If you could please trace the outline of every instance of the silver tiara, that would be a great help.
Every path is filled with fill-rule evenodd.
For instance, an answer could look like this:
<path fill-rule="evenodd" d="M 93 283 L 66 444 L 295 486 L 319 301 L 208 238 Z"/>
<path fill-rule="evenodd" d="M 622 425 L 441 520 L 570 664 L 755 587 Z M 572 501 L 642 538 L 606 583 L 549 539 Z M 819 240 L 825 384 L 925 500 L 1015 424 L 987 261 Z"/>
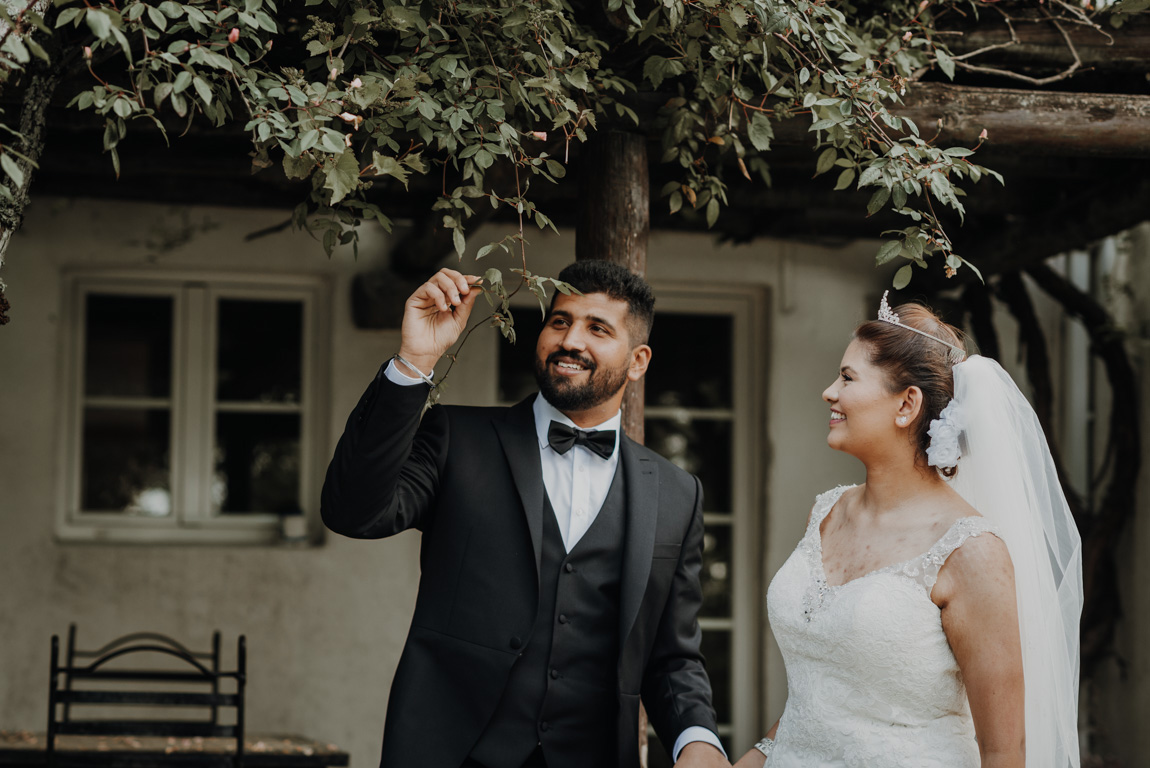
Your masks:
<path fill-rule="evenodd" d="M 952 365 L 963 361 L 967 353 L 961 348 L 923 331 L 905 324 L 900 321 L 899 315 L 890 308 L 887 299 L 890 290 L 884 292 L 878 312 L 878 320 L 892 324 L 913 332 L 942 344 L 950 349 L 949 355 Z"/>

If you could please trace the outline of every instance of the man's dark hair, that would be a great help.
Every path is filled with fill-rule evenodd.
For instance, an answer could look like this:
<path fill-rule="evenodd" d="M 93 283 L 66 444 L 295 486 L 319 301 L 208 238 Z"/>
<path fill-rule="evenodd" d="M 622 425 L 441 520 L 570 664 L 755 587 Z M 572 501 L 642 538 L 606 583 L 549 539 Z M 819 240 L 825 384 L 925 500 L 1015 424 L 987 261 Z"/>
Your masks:
<path fill-rule="evenodd" d="M 651 287 L 644 279 L 618 264 L 601 260 L 582 260 L 570 264 L 559 273 L 557 279 L 569 284 L 582 293 L 602 293 L 613 299 L 626 301 L 628 305 L 628 331 L 634 346 L 647 343 L 653 323 L 655 298 Z M 553 294 L 552 309 L 555 298 Z"/>

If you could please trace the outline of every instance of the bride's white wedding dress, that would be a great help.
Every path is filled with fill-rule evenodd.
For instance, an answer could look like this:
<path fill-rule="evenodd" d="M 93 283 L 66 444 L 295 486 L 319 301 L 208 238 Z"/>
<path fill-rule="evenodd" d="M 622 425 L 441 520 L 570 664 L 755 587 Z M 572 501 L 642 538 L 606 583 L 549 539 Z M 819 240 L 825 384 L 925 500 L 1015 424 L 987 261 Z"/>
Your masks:
<path fill-rule="evenodd" d="M 818 496 L 804 537 L 772 581 L 767 594 L 769 620 L 787 666 L 788 697 L 766 768 L 979 768 L 980 758 L 962 676 L 943 630 L 940 610 L 929 598 L 938 574 L 947 557 L 971 537 L 997 530 L 983 517 L 960 518 L 928 551 L 918 557 L 871 572 L 839 586 L 828 586 L 823 568 L 820 524 L 848 487 L 840 487 Z"/>

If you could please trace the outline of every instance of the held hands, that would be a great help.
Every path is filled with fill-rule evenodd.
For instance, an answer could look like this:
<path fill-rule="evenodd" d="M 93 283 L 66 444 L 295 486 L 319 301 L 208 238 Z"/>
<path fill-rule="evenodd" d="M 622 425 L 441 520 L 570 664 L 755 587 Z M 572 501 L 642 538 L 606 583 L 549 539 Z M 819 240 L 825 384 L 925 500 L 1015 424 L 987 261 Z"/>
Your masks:
<path fill-rule="evenodd" d="M 417 289 L 406 302 L 401 330 L 400 355 L 423 373 L 431 372 L 439 358 L 454 344 L 466 326 L 475 301 L 482 291 L 472 287 L 480 279 L 448 268 L 443 268 Z"/>

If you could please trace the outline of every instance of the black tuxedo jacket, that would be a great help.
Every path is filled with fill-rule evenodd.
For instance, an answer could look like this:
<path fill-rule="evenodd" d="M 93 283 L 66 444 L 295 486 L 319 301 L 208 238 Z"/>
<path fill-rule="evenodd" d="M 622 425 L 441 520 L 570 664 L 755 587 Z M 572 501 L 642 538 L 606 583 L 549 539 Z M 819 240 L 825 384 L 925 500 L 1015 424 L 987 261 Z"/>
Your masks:
<path fill-rule="evenodd" d="M 420 418 L 428 387 L 394 385 L 380 371 L 351 414 L 331 461 L 322 493 L 322 519 L 331 530 L 354 538 L 382 538 L 413 528 L 421 531 L 421 576 L 411 628 L 393 681 L 386 719 L 381 765 L 385 768 L 457 768 L 464 761 L 496 707 L 511 669 L 533 626 L 537 606 L 544 489 L 531 398 L 511 408 L 434 407 Z M 710 687 L 699 648 L 701 633 L 696 619 L 701 602 L 702 493 L 698 479 L 624 436 L 619 449 L 626 486 L 625 548 L 622 575 L 617 700 L 618 768 L 638 766 L 638 709 L 641 696 L 656 732 L 668 749 L 685 727 L 696 725 L 716 730 Z"/>

